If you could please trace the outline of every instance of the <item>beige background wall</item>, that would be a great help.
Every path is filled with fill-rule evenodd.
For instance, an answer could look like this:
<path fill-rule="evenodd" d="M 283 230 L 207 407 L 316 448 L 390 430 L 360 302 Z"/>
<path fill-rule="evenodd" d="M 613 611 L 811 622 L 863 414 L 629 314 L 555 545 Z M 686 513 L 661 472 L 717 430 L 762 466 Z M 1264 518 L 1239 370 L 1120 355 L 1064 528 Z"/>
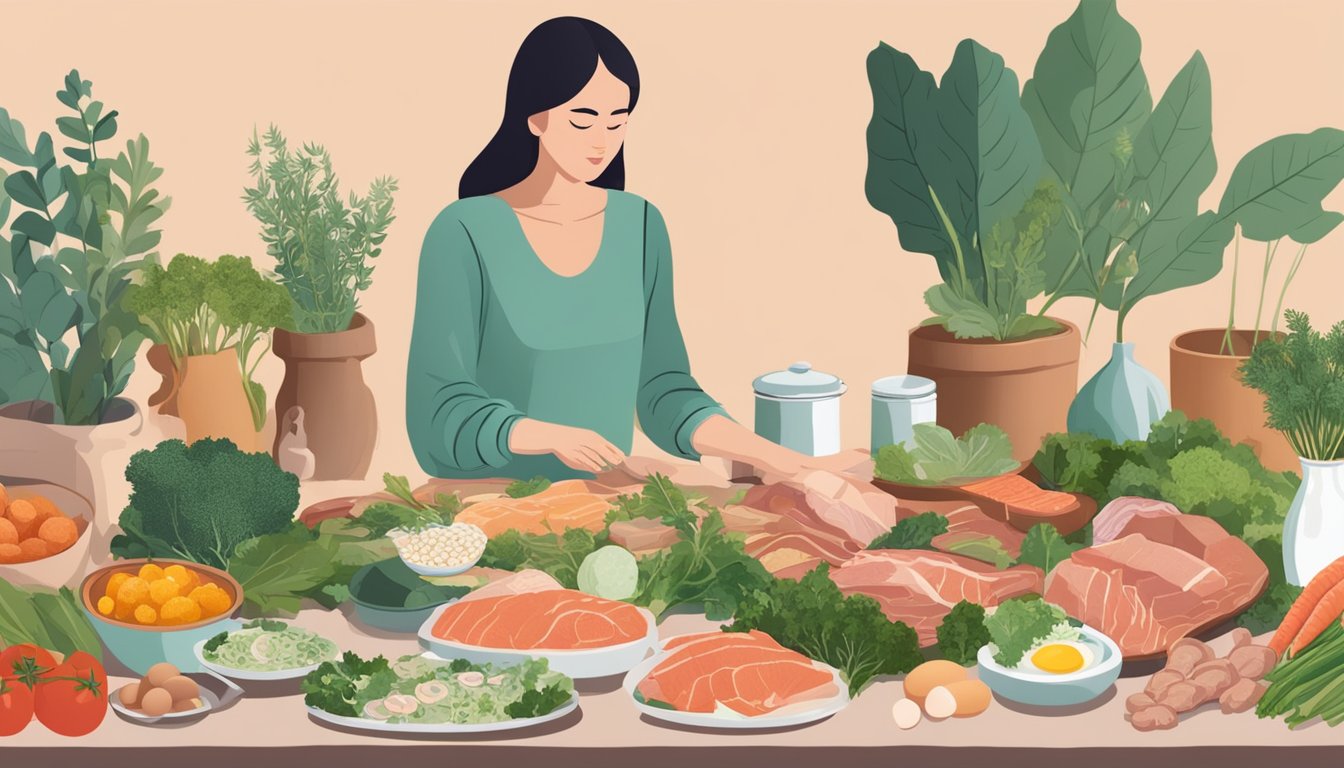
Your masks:
<path fill-rule="evenodd" d="M 632 48 L 644 85 L 627 143 L 629 189 L 658 204 L 669 223 L 676 262 L 678 307 L 696 375 L 738 418 L 751 423 L 751 378 L 802 358 L 850 383 L 843 407 L 846 445 L 867 446 L 870 381 L 905 369 L 907 330 L 927 315 L 920 295 L 937 276 L 932 257 L 901 252 L 893 225 L 864 200 L 865 128 L 872 111 L 864 58 L 880 39 L 911 53 L 924 68 L 942 74 L 959 39 L 971 36 L 1001 54 L 1025 81 L 1051 27 L 1071 14 L 1076 0 L 884 0 L 612 2 L 249 1 L 70 2 L 7 0 L 1 9 L 7 74 L 0 81 L 0 103 L 31 128 L 52 130 L 61 108 L 53 94 L 72 65 L 95 84 L 95 95 L 120 111 L 123 136 L 147 133 L 174 206 L 164 220 L 163 253 L 248 254 L 266 261 L 255 223 L 240 201 L 248 164 L 243 150 L 254 126 L 277 122 L 292 140 L 317 140 L 329 146 L 345 185 L 362 189 L 375 174 L 399 178 L 398 217 L 362 306 L 377 326 L 381 350 L 366 365 L 384 420 L 372 476 L 386 469 L 418 476 L 403 427 L 405 362 L 420 241 L 431 218 L 455 197 L 459 174 L 499 124 L 508 69 L 521 39 L 535 24 L 554 15 L 583 14 L 608 26 Z M 1144 64 L 1156 96 L 1196 48 L 1203 51 L 1212 73 L 1218 174 L 1204 205 L 1215 205 L 1235 161 L 1266 137 L 1344 123 L 1344 72 L 1337 53 L 1344 27 L 1344 4 L 1327 0 L 1120 0 L 1121 11 L 1143 35 Z M 1175 332 L 1225 321 L 1229 273 L 1206 285 L 1149 299 L 1128 320 L 1141 362 L 1166 377 L 1168 341 Z M 1344 231 L 1337 231 L 1312 249 L 1289 299 L 1321 325 L 1343 319 Z M 1108 357 L 1114 316 L 1104 312 L 1081 365 L 1085 379 Z M 1090 307 L 1080 299 L 1057 304 L 1061 315 L 1083 324 Z M 1243 250 L 1243 286 L 1252 285 L 1260 254 Z M 260 378 L 273 394 L 282 373 L 272 358 Z M 142 365 L 132 387 L 143 401 L 151 373 Z M 1243 288 L 1241 322 L 1250 322 L 1248 289 Z M 1344 192 L 1327 202 L 1344 209 Z"/>

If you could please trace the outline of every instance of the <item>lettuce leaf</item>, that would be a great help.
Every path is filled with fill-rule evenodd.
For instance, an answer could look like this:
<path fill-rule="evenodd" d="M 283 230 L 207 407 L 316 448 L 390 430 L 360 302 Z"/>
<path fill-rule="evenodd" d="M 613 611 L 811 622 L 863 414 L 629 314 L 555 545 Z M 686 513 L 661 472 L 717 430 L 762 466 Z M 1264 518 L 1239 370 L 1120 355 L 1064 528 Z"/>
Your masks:
<path fill-rule="evenodd" d="M 882 480 L 911 485 L 951 485 L 1001 475 L 1015 470 L 1019 465 L 1012 455 L 1012 444 L 1006 433 L 995 425 L 981 424 L 970 428 L 959 439 L 948 430 L 935 424 L 918 424 L 914 426 L 914 448 L 908 450 L 902 445 L 881 446 L 875 461 L 875 474 Z"/>
<path fill-rule="evenodd" d="M 1062 609 L 1043 600 L 1009 600 L 999 605 L 985 620 L 985 626 L 996 648 L 995 661 L 1005 667 L 1015 667 L 1038 640 L 1049 635 L 1059 623 L 1067 622 L 1067 616 Z"/>
<path fill-rule="evenodd" d="M 1041 523 L 1031 527 L 1024 540 L 1016 563 L 1020 565 L 1031 565 L 1041 569 L 1047 577 L 1051 570 L 1061 562 L 1069 558 L 1072 553 L 1083 548 L 1081 544 L 1068 543 L 1053 525 L 1048 523 Z"/>

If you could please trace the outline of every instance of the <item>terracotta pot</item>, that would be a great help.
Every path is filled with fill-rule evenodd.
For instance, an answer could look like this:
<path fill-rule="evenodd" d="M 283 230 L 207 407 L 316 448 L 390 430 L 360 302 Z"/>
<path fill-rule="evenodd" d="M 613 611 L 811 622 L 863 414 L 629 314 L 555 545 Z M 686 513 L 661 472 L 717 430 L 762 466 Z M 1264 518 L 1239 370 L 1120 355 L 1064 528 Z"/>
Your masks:
<path fill-rule="evenodd" d="M 989 423 L 1002 428 L 1012 440 L 1015 459 L 1030 461 L 1048 434 L 1066 431 L 1068 410 L 1077 390 L 1081 337 L 1076 325 L 1056 319 L 1064 328 L 1055 334 L 1021 341 L 961 340 L 939 326 L 920 326 L 910 331 L 907 373 L 933 379 L 937 386 L 937 423 L 958 435 L 979 423 Z"/>
<path fill-rule="evenodd" d="M 377 420 L 375 400 L 362 375 L 361 362 L 376 352 L 374 325 L 364 316 L 356 312 L 348 330 L 334 333 L 306 334 L 275 329 L 273 352 L 286 363 L 285 375 L 275 402 L 276 413 L 283 414 L 296 405 L 303 409 L 308 447 L 315 459 L 314 480 L 363 479 L 368 472 L 377 436 Z M 283 431 L 278 430 L 272 453 L 278 456 Z"/>
<path fill-rule="evenodd" d="M 214 354 L 188 356 L 183 362 L 178 398 L 178 410 L 186 429 L 186 440 L 188 444 L 204 438 L 228 438 L 243 452 L 256 452 L 262 450 L 245 392 L 236 349 L 231 347 Z"/>
<path fill-rule="evenodd" d="M 1248 443 L 1266 467 L 1274 471 L 1300 472 L 1299 459 L 1282 433 L 1267 426 L 1264 395 L 1242 384 L 1238 370 L 1249 355 L 1254 335 L 1251 331 L 1233 330 L 1233 355 L 1221 354 L 1225 329 L 1198 329 L 1178 335 L 1171 342 L 1170 362 L 1171 398 L 1173 409 L 1182 410 L 1189 418 L 1208 418 L 1234 443 Z M 1268 332 L 1261 331 L 1261 339 L 1267 338 Z"/>
<path fill-rule="evenodd" d="M 152 369 L 162 376 L 159 389 L 149 396 L 147 405 L 153 407 L 157 406 L 159 414 L 174 416 L 179 416 L 177 406 L 177 393 L 180 383 L 177 371 L 174 365 L 167 345 L 155 344 L 150 347 L 147 353 L 147 361 Z"/>
<path fill-rule="evenodd" d="M 40 401 L 17 402 L 0 408 L 0 482 L 43 483 L 58 487 L 83 500 L 92 508 L 92 532 L 88 549 L 95 564 L 110 558 L 108 546 L 116 524 L 129 499 L 130 486 L 123 476 L 132 451 L 139 447 L 134 440 L 142 429 L 142 414 L 131 400 L 117 398 L 108 405 L 102 425 L 80 426 L 53 424 L 55 409 L 51 403 Z"/>

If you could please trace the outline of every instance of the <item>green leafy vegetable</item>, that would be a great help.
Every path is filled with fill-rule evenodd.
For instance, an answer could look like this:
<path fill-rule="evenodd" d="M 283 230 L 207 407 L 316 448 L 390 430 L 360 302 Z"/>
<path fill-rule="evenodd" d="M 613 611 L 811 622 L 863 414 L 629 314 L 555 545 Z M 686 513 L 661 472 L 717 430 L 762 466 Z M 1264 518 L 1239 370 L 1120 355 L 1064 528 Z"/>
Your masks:
<path fill-rule="evenodd" d="M 824 563 L 798 580 L 776 579 L 767 586 L 749 593 L 737 610 L 732 625 L 724 627 L 725 631 L 743 632 L 755 629 L 767 633 L 782 645 L 840 670 L 848 684 L 851 695 L 855 695 L 876 675 L 907 673 L 922 661 L 916 634 L 906 623 L 889 621 L 875 600 L 865 595 L 844 596 L 829 577 L 829 566 Z"/>
<path fill-rule="evenodd" d="M 1062 609 L 1043 600 L 1010 600 L 1002 603 L 985 619 L 985 626 L 996 649 L 994 660 L 1004 667 L 1014 667 L 1019 663 L 1025 653 L 1033 647 L 1037 641 L 1050 635 L 1059 625 L 1067 623 L 1068 617 Z"/>
<path fill-rule="evenodd" d="M 1257 705 L 1256 714 L 1262 718 L 1284 718 L 1291 729 L 1320 717 L 1331 728 L 1344 722 L 1344 675 L 1339 674 L 1344 665 L 1344 629 L 1339 621 L 1332 621 L 1322 633 L 1297 655 L 1284 660 L 1272 669 L 1266 677 L 1270 684 Z"/>
<path fill-rule="evenodd" d="M 267 453 L 243 453 L 228 439 L 202 439 L 188 446 L 180 440 L 166 440 L 151 449 L 133 454 L 125 473 L 133 488 L 129 505 L 121 514 L 120 525 L 124 533 L 113 538 L 110 551 L 119 558 L 154 557 L 179 558 L 223 569 L 239 544 L 257 536 L 284 532 L 290 528 L 299 500 L 297 477 L 278 468 Z"/>
<path fill-rule="evenodd" d="M 746 554 L 741 536 L 726 531 L 720 511 L 711 508 L 704 518 L 693 523 L 673 524 L 674 516 L 664 516 L 663 522 L 678 528 L 681 538 L 669 548 L 643 558 L 639 562 L 640 577 L 638 590 L 631 602 L 647 607 L 659 618 L 677 606 L 692 605 L 701 607 L 709 620 L 724 620 L 732 617 L 737 606 L 745 596 L 769 583 L 771 577 L 758 560 Z"/>
<path fill-rule="evenodd" d="M 360 602 L 372 606 L 392 608 L 409 608 L 439 605 L 464 595 L 469 591 L 468 587 L 443 585 L 430 582 L 413 571 L 398 557 L 394 557 L 367 566 L 358 571 L 348 585 L 348 592 Z"/>
<path fill-rule="evenodd" d="M 218 634 L 209 639 L 202 647 L 203 652 L 212 652 L 216 650 L 228 640 L 229 632 L 225 631 Z"/>
<path fill-rule="evenodd" d="M 1333 461 L 1344 457 L 1344 320 L 1337 323 L 1324 335 L 1313 329 L 1307 314 L 1290 310 L 1286 313 L 1289 332 L 1286 338 L 1269 337 L 1257 344 L 1250 357 L 1241 365 L 1241 373 L 1247 385 L 1266 396 L 1267 425 L 1282 432 L 1299 456 L 1316 461 Z"/>
<path fill-rule="evenodd" d="M 902 445 L 888 445 L 880 448 L 875 463 L 875 475 L 886 481 L 911 485 L 951 485 L 1001 475 L 1016 470 L 1019 464 L 1012 456 L 1012 444 L 1006 433 L 997 427 L 987 424 L 976 425 L 958 439 L 948 430 L 935 424 L 917 424 L 914 428 L 914 450 L 908 450 Z"/>
<path fill-rule="evenodd" d="M 572 696 L 572 691 L 558 684 L 551 684 L 540 690 L 533 689 L 525 691 L 519 700 L 506 705 L 505 712 L 510 718 L 519 719 L 543 716 L 555 710 L 570 700 Z"/>
<path fill-rule="evenodd" d="M 947 532 L 948 528 L 947 517 L 931 511 L 900 520 L 888 533 L 880 535 L 867 546 L 868 550 L 891 549 L 933 549 L 932 540 L 937 536 Z"/>
<path fill-rule="evenodd" d="M 303 679 L 301 689 L 305 696 L 305 704 L 339 716 L 356 717 L 362 714 L 357 707 L 358 702 L 386 696 L 397 681 L 397 675 L 391 670 L 388 660 L 381 655 L 366 661 L 353 652 L 346 651 L 339 662 L 325 662 Z"/>
<path fill-rule="evenodd" d="M 979 649 L 990 642 L 991 638 L 985 624 L 986 613 L 983 607 L 963 599 L 955 605 L 937 629 L 938 647 L 943 658 L 964 666 L 975 666 Z"/>
<path fill-rule="evenodd" d="M 1032 527 L 1024 538 L 1016 564 L 1031 565 L 1041 569 L 1047 577 L 1052 569 L 1061 562 L 1068 559 L 1072 553 L 1082 548 L 1080 544 L 1071 544 L 1065 541 L 1053 524 L 1041 523 Z"/>
<path fill-rule="evenodd" d="M 398 498 L 397 502 L 383 501 L 374 503 L 365 508 L 358 518 L 359 524 L 368 529 L 368 538 L 384 537 L 390 531 L 398 528 L 413 531 L 437 524 L 450 525 L 461 508 L 461 502 L 456 494 L 438 494 L 432 505 L 422 502 L 414 496 L 406 477 L 385 473 L 383 477 L 386 491 Z"/>
<path fill-rule="evenodd" d="M 490 539 L 479 563 L 480 566 L 514 571 L 526 568 L 533 568 L 547 572 L 566 588 L 577 589 L 579 569 L 587 556 L 608 543 L 606 533 L 595 534 L 583 528 L 570 528 L 559 534 L 531 534 L 508 530 Z"/>
<path fill-rule="evenodd" d="M 228 570 L 242 585 L 246 607 L 254 613 L 297 613 L 304 597 L 316 597 L 322 587 L 334 579 L 337 568 L 335 542 L 315 535 L 302 524 L 296 522 L 287 531 L 254 538 L 239 545 L 228 563 Z"/>
<path fill-rule="evenodd" d="M 1002 543 L 997 537 L 990 535 L 964 535 L 952 538 L 946 542 L 944 546 L 949 553 L 967 557 L 990 564 L 999 569 L 1004 569 L 1014 564 L 1014 560 Z"/>
<path fill-rule="evenodd" d="M 1286 614 L 1302 591 L 1302 587 L 1291 585 L 1283 581 L 1281 573 L 1277 578 L 1271 577 L 1271 584 L 1266 591 L 1247 611 L 1237 618 L 1237 624 L 1257 635 L 1276 630 L 1283 620 Z"/>
<path fill-rule="evenodd" d="M 79 598 L 68 588 L 53 590 L 38 588 L 27 589 L 0 579 L 0 648 L 23 643 L 29 643 L 68 655 L 76 651 L 84 651 L 102 660 L 102 643 L 82 608 Z"/>
<path fill-rule="evenodd" d="M 549 488 L 552 482 L 543 476 L 537 476 L 527 480 L 517 480 L 509 484 L 505 490 L 505 494 L 512 498 L 521 498 L 537 494 Z"/>

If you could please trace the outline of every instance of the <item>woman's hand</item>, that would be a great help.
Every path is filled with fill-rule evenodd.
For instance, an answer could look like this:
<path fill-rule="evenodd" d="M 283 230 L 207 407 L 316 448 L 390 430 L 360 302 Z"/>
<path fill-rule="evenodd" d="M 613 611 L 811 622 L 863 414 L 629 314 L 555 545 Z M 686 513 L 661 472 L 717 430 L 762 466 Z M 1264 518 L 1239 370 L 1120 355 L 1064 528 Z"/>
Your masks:
<path fill-rule="evenodd" d="M 599 434 L 591 430 L 524 418 L 515 423 L 509 435 L 509 448 L 513 453 L 521 455 L 553 454 L 564 464 L 573 469 L 595 473 L 619 464 L 626 458 L 622 452 Z"/>
<path fill-rule="evenodd" d="M 813 457 L 786 448 L 759 436 L 726 417 L 715 415 L 705 420 L 691 437 L 692 444 L 702 454 L 730 459 L 752 465 L 763 482 L 771 483 L 794 479 L 811 470 L 820 470 L 848 475 L 858 469 L 861 474 L 870 457 L 866 451 L 851 450 L 828 456 Z"/>

